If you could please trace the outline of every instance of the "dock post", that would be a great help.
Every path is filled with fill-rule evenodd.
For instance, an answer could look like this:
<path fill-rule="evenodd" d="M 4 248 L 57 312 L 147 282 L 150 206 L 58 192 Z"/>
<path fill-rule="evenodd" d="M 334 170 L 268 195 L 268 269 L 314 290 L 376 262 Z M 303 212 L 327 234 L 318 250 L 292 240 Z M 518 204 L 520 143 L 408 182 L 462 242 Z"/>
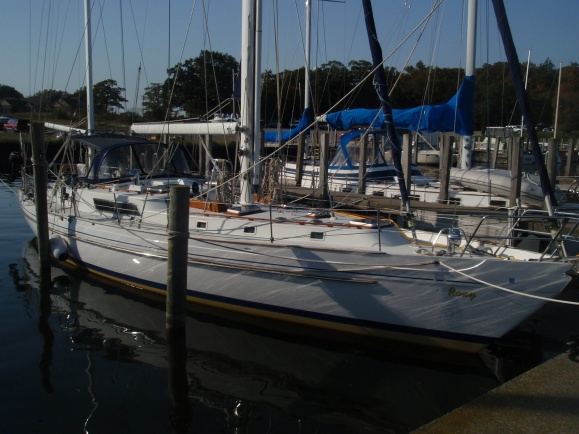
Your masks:
<path fill-rule="evenodd" d="M 30 126 L 30 132 L 32 152 L 32 159 L 34 186 L 34 195 L 37 223 L 37 229 L 38 251 L 41 270 L 50 269 L 50 256 L 47 203 L 47 183 L 46 162 L 44 152 L 44 125 L 39 122 L 32 122 Z"/>
<path fill-rule="evenodd" d="M 171 185 L 170 191 L 168 242 L 167 287 L 166 310 L 166 331 L 185 330 L 186 314 L 187 270 L 188 259 L 189 217 L 189 201 L 190 187 L 186 185 Z"/>
<path fill-rule="evenodd" d="M 567 157 L 565 171 L 565 176 L 569 177 L 570 175 L 571 177 L 571 169 L 573 166 L 573 159 L 575 147 L 575 140 L 577 139 L 572 138 L 570 140 L 569 138 L 569 143 L 567 153 Z"/>
<path fill-rule="evenodd" d="M 493 169 L 497 168 L 498 154 L 499 156 L 500 138 L 496 136 L 495 141 L 494 148 L 492 148 L 492 138 L 489 138 L 489 146 L 491 146 L 492 150 L 491 161 L 489 167 Z"/>
<path fill-rule="evenodd" d="M 172 409 L 171 424 L 171 432 L 186 432 L 191 422 L 192 412 L 188 399 L 188 379 L 186 369 L 187 354 L 186 343 L 186 304 L 188 249 L 189 229 L 189 203 L 190 187 L 185 185 L 172 185 L 170 189 L 168 244 L 167 290 L 166 309 L 166 321 L 168 364 L 168 386 Z"/>
<path fill-rule="evenodd" d="M 411 146 L 413 164 L 418 164 L 418 132 L 416 132 L 413 136 L 413 138 L 414 146 Z"/>
<path fill-rule="evenodd" d="M 304 152 L 305 146 L 305 134 L 299 134 L 297 138 L 296 162 L 295 185 L 300 187 L 303 175 Z M 311 135 L 312 133 L 312 137 L 314 133 L 312 130 Z"/>
<path fill-rule="evenodd" d="M 213 167 L 211 160 L 212 154 L 212 135 L 208 134 L 206 135 L 205 136 L 205 142 L 206 146 L 205 153 L 205 175 L 207 179 L 211 179 L 211 175 Z"/>
<path fill-rule="evenodd" d="M 452 150 L 451 137 L 447 135 L 443 135 L 441 147 L 441 152 L 439 166 L 440 191 L 439 195 L 438 202 L 443 204 L 448 203 L 449 199 L 450 169 L 452 165 L 452 157 L 453 159 Z"/>
<path fill-rule="evenodd" d="M 559 140 L 552 138 L 548 140 L 548 149 L 547 168 L 550 181 L 553 189 L 556 187 L 557 167 L 557 160 L 558 146 Z"/>
<path fill-rule="evenodd" d="M 405 184 L 408 192 L 411 193 L 412 187 L 411 181 L 412 167 L 412 149 L 411 136 L 408 134 L 404 134 L 402 142 L 402 166 L 404 174 L 405 180 Z"/>
<path fill-rule="evenodd" d="M 513 207 L 516 206 L 521 193 L 522 171 L 521 161 L 522 151 L 524 144 L 524 139 L 520 136 L 516 143 L 514 138 L 510 139 L 511 143 L 510 149 L 512 154 L 509 156 L 511 179 L 511 186 L 509 194 L 509 207 Z"/>
<path fill-rule="evenodd" d="M 366 154 L 368 142 L 368 134 L 363 134 L 362 139 L 360 150 L 359 166 L 358 187 L 358 194 L 365 194 L 366 186 Z"/>
<path fill-rule="evenodd" d="M 329 137 L 328 133 L 320 133 L 320 153 L 319 157 L 320 161 L 319 185 L 320 199 L 324 202 L 328 200 L 329 196 L 328 191 L 328 185 L 329 145 Z"/>

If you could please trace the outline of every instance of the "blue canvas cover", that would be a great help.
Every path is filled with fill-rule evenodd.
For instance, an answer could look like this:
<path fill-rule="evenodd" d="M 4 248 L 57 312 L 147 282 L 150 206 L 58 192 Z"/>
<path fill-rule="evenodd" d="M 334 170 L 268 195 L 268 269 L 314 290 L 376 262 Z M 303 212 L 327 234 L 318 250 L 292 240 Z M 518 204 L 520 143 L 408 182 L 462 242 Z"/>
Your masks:
<path fill-rule="evenodd" d="M 403 130 L 433 132 L 454 132 L 461 135 L 471 136 L 474 131 L 473 115 L 474 111 L 474 76 L 465 77 L 458 91 L 448 102 L 438 105 L 425 105 L 408 109 L 392 109 L 395 128 Z M 359 127 L 372 127 L 378 129 L 384 129 L 385 125 L 382 111 L 378 109 L 353 109 L 326 114 L 326 120 L 331 127 L 337 129 L 347 129 Z"/>
<path fill-rule="evenodd" d="M 310 124 L 311 114 L 311 109 L 307 108 L 303 113 L 299 123 L 296 127 L 290 130 L 286 130 L 282 131 L 278 135 L 278 131 L 269 131 L 265 132 L 265 142 L 280 142 L 284 143 L 292 139 L 296 136 L 303 131 L 307 130 Z"/>

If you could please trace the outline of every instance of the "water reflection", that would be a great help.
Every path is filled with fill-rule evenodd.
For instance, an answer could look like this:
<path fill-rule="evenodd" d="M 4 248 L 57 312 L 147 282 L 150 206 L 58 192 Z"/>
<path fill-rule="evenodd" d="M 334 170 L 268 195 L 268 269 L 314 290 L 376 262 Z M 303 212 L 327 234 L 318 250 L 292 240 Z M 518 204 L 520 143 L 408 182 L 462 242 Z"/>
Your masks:
<path fill-rule="evenodd" d="M 465 360 L 456 354 L 444 363 L 433 362 L 426 351 L 411 358 L 390 351 L 386 342 L 363 343 L 333 339 L 328 334 L 311 336 L 291 331 L 273 331 L 270 323 L 250 323 L 232 315 L 196 308 L 189 311 L 186 334 L 174 335 L 165 333 L 164 299 L 125 288 L 121 289 L 53 268 L 50 303 L 40 300 L 39 328 L 43 341 L 40 371 L 44 390 L 60 389 L 78 397 L 74 409 L 68 408 L 66 413 L 81 413 L 85 430 L 91 432 L 119 432 L 122 421 L 132 414 L 130 431 L 157 432 L 291 433 L 408 432 L 495 388 L 500 382 L 481 361 Z M 23 257 L 29 291 L 38 289 L 38 277 L 35 273 L 37 257 L 33 248 L 27 248 Z M 50 372 L 63 363 L 73 364 L 87 378 L 83 382 L 77 374 L 73 385 Z M 488 363 L 503 367 L 492 354 Z"/>
<path fill-rule="evenodd" d="M 191 423 L 192 411 L 189 401 L 188 392 L 189 386 L 186 367 L 187 361 L 186 332 L 182 329 L 168 329 L 167 334 L 168 374 L 168 383 L 169 393 L 171 400 L 171 415 L 170 420 L 171 432 L 176 433 L 186 433 Z"/>

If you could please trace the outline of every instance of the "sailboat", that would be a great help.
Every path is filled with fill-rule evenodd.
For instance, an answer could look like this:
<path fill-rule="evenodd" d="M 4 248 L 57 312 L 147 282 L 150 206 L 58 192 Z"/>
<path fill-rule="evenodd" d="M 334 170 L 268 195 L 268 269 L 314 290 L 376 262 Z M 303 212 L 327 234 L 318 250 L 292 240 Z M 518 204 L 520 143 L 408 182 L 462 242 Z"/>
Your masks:
<path fill-rule="evenodd" d="M 444 133 L 455 134 L 469 142 L 462 147 L 460 168 L 450 168 L 451 187 L 443 197 L 441 193 L 442 184 L 423 176 L 418 166 L 411 166 L 411 183 L 408 187 L 412 192 L 412 198 L 417 204 L 446 203 L 458 206 L 484 208 L 508 207 L 541 208 L 544 198 L 540 177 L 525 173 L 521 181 L 521 193 L 516 204 L 509 200 L 511 187 L 511 171 L 499 169 L 471 168 L 470 158 L 474 128 L 474 45 L 476 33 L 476 2 L 469 6 L 467 65 L 466 75 L 456 94 L 447 102 L 435 105 L 424 105 L 407 109 L 392 109 L 392 117 L 397 130 L 411 131 L 414 135 Z M 340 131 L 346 130 L 336 147 L 336 153 L 328 167 L 328 189 L 370 195 L 378 195 L 390 198 L 399 197 L 396 180 L 393 176 L 394 168 L 384 156 L 384 147 L 373 149 L 371 143 L 364 154 L 377 157 L 368 159 L 363 191 L 357 187 L 361 163 L 357 157 L 361 152 L 362 140 L 354 140 L 362 135 L 360 129 L 367 131 L 364 135 L 375 136 L 383 132 L 385 125 L 382 109 L 356 108 L 327 113 L 317 119 L 327 123 L 330 128 Z M 304 169 L 304 185 L 317 187 L 320 168 L 311 162 Z M 422 151 L 415 145 L 419 164 L 439 163 L 439 151 Z M 294 179 L 295 164 L 286 164 L 287 179 Z M 555 195 L 560 199 L 564 194 L 555 186 Z"/>
<path fill-rule="evenodd" d="M 242 18 L 242 101 L 241 106 L 239 195 L 233 203 L 218 203 L 207 199 L 200 181 L 192 176 L 179 150 L 140 138 L 108 134 L 70 135 L 61 153 L 64 159 L 50 168 L 52 176 L 47 191 L 35 191 L 29 177 L 24 178 L 20 199 L 22 211 L 32 230 L 36 232 L 35 196 L 48 196 L 48 223 L 53 256 L 107 278 L 160 294 L 166 294 L 169 233 L 167 227 L 172 185 L 184 185 L 190 187 L 190 207 L 188 211 L 187 301 L 281 321 L 474 353 L 499 338 L 561 292 L 568 283 L 571 264 L 554 255 L 546 255 L 513 248 L 503 243 L 491 250 L 473 242 L 459 229 L 435 236 L 401 229 L 392 221 L 376 218 L 364 218 L 341 211 L 256 203 L 252 189 L 252 145 L 258 135 L 259 117 L 255 115 L 255 96 L 259 94 L 258 50 L 253 50 L 259 22 L 259 0 L 244 0 Z"/>

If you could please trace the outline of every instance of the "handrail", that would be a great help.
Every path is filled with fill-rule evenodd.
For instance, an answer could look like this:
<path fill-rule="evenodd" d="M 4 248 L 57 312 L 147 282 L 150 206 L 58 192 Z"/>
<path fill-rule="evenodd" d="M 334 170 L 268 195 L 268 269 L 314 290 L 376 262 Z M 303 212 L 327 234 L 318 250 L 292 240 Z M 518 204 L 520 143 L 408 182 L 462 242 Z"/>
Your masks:
<path fill-rule="evenodd" d="M 497 216 L 482 216 L 470 236 L 466 237 L 467 242 L 460 256 L 462 256 L 471 248 L 474 240 L 480 240 L 491 239 L 499 241 L 493 254 L 496 256 L 509 240 L 517 241 L 522 241 L 526 239 L 525 235 L 534 235 L 545 240 L 549 239 L 547 246 L 539 251 L 541 254 L 539 260 L 543 260 L 548 255 L 553 257 L 558 250 L 561 253 L 559 255 L 562 259 L 567 257 L 565 241 L 575 241 L 579 244 L 579 215 L 567 213 L 560 213 L 550 216 L 543 211 L 535 210 L 524 210 L 521 214 L 517 215 Z M 505 219 L 508 230 L 506 235 L 499 234 L 495 235 L 481 235 L 482 228 L 490 227 L 484 223 L 491 219 Z M 546 231 L 518 227 L 525 221 L 531 221 L 542 222 L 550 231 Z"/>

